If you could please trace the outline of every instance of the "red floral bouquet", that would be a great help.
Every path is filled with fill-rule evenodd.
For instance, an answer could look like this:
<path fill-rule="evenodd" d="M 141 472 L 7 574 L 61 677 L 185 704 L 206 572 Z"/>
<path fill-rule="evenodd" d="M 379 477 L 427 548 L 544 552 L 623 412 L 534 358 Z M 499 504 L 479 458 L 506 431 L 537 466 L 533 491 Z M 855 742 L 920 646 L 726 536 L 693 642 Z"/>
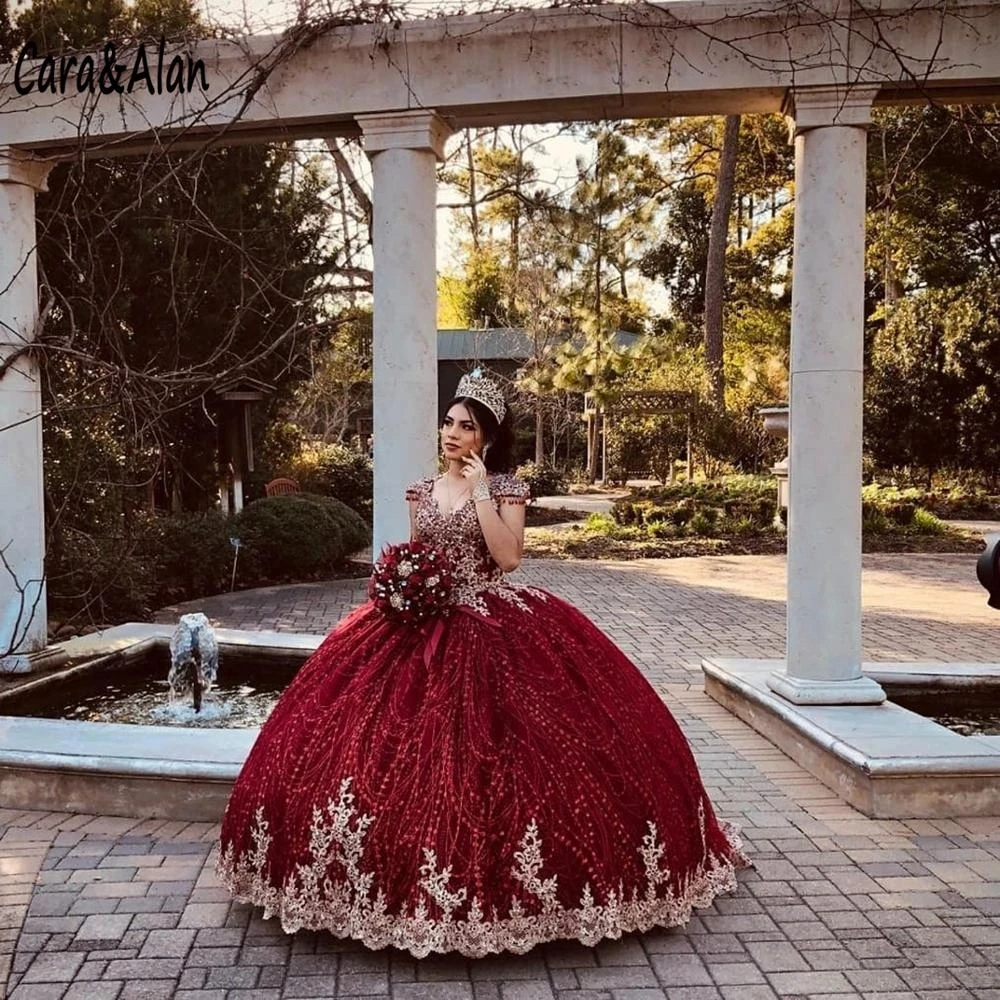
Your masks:
<path fill-rule="evenodd" d="M 444 610 L 448 603 L 452 586 L 452 574 L 448 558 L 439 550 L 421 542 L 410 542 L 385 547 L 373 570 L 369 585 L 368 594 L 377 607 L 388 617 L 394 617 L 410 623 L 416 623 Z"/>

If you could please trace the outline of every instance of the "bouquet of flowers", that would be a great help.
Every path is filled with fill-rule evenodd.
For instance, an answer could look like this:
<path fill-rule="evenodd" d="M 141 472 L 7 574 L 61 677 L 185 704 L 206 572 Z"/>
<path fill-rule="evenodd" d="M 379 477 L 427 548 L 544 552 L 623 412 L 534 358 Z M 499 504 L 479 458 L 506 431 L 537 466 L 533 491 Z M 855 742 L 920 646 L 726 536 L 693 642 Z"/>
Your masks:
<path fill-rule="evenodd" d="M 386 617 L 395 617 L 410 623 L 417 623 L 443 610 L 447 606 L 452 586 L 451 568 L 446 556 L 435 548 L 421 542 L 410 542 L 385 547 L 373 570 L 369 585 L 368 595 Z"/>

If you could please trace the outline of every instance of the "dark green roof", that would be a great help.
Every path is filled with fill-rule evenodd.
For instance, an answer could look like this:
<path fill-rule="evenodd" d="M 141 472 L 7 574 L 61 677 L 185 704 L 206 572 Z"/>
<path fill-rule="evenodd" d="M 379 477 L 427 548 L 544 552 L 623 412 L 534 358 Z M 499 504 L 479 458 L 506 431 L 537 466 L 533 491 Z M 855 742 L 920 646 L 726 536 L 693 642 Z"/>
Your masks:
<path fill-rule="evenodd" d="M 438 360 L 451 361 L 527 360 L 535 355 L 536 347 L 531 334 L 520 328 L 492 328 L 488 329 L 443 329 L 438 331 Z M 637 334 L 620 331 L 615 334 L 616 346 L 621 349 L 633 346 L 639 338 Z M 556 342 L 554 338 L 546 343 Z"/>

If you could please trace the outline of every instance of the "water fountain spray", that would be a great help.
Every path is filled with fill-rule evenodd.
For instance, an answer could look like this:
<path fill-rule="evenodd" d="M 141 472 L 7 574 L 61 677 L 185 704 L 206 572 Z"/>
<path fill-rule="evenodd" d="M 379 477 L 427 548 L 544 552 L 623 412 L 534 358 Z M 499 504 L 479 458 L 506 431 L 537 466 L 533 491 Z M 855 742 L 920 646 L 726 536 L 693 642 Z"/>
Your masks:
<path fill-rule="evenodd" d="M 201 711 L 203 695 L 213 688 L 217 677 L 219 656 L 216 635 L 204 613 L 189 613 L 181 617 L 170 641 L 171 666 L 168 675 L 170 700 L 175 701 L 191 693 L 195 713 Z"/>

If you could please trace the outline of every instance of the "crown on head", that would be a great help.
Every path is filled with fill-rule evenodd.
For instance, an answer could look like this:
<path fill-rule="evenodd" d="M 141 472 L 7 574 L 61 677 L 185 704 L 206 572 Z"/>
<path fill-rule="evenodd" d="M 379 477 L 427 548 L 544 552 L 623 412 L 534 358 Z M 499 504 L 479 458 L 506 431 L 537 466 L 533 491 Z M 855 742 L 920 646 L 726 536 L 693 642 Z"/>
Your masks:
<path fill-rule="evenodd" d="M 503 420 L 506 410 L 506 404 L 500 386 L 491 379 L 483 375 L 481 369 L 477 367 L 470 373 L 463 375 L 459 381 L 456 396 L 473 399 L 485 406 L 493 413 L 499 424 Z"/>

